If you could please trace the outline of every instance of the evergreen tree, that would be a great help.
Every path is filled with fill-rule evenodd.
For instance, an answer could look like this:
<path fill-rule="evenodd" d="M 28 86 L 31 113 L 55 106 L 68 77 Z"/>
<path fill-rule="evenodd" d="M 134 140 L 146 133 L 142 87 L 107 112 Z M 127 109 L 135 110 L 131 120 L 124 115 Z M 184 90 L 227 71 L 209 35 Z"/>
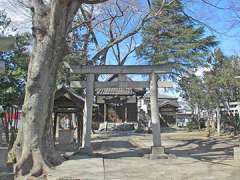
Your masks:
<path fill-rule="evenodd" d="M 240 66 L 239 61 L 239 57 L 235 57 L 235 56 L 228 57 L 224 56 L 221 50 L 217 49 L 214 53 L 212 57 L 213 64 L 212 67 L 211 71 L 207 72 L 205 72 L 204 76 L 204 80 L 208 88 L 208 93 L 211 97 L 211 100 L 216 102 L 214 103 L 218 104 L 222 103 L 224 104 L 226 109 L 230 108 L 229 107 L 229 102 L 234 101 L 239 101 L 240 99 L 239 88 L 240 84 L 239 79 L 234 78 L 239 75 Z"/>
<path fill-rule="evenodd" d="M 25 33 L 27 34 L 16 35 L 16 47 L 14 50 L 6 52 L 0 52 L 0 60 L 4 62 L 6 67 L 6 68 L 5 72 L 1 74 L 0 79 L 0 105 L 5 105 L 9 104 L 16 105 L 20 105 L 23 103 L 24 95 L 24 91 L 27 75 L 27 69 L 29 58 L 28 46 L 30 45 L 31 36 L 29 33 Z M 0 11 L 0 27 L 1 33 L 3 36 L 5 32 L 9 27 L 11 21 L 7 16 L 6 12 L 4 10 Z"/>
<path fill-rule="evenodd" d="M 197 103 L 199 109 L 202 110 L 206 108 L 209 96 L 208 98 L 208 96 L 206 87 L 203 80 L 197 76 L 195 75 L 190 75 L 188 76 L 182 77 L 179 81 L 179 85 L 181 88 L 181 96 L 189 102 L 192 109 L 194 109 Z"/>
<path fill-rule="evenodd" d="M 207 62 L 207 57 L 209 53 L 209 50 L 217 44 L 214 36 L 205 36 L 204 32 L 204 28 L 195 24 L 190 17 L 185 14 L 184 9 L 182 4 L 180 0 L 176 0 L 166 5 L 158 16 L 153 16 L 149 22 L 145 26 L 142 32 L 143 41 L 139 48 L 138 47 L 137 55 L 149 61 L 153 64 L 159 64 L 169 62 L 176 62 L 175 72 L 180 73 L 190 68 L 196 67 L 200 65 L 205 65 Z M 162 4 L 162 0 L 155 0 L 153 3 L 153 15 L 161 8 Z"/>

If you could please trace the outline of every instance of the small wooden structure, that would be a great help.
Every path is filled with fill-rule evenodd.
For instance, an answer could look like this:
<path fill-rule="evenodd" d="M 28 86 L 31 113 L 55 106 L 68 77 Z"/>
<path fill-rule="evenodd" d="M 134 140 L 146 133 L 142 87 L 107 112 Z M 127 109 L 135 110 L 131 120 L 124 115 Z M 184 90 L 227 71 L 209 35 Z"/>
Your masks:
<path fill-rule="evenodd" d="M 99 121 L 102 122 L 115 122 L 119 123 L 128 122 L 133 122 L 137 121 L 137 113 L 138 115 L 137 104 L 138 96 L 142 96 L 144 95 L 146 91 L 142 88 L 138 89 L 134 88 L 97 88 L 95 91 L 96 98 L 96 102 L 99 106 Z M 115 82 L 124 81 L 122 82 L 133 81 L 125 75 L 123 75 L 115 74 L 108 79 L 107 82 Z"/>
<path fill-rule="evenodd" d="M 175 124 L 176 122 L 176 117 L 178 110 L 179 104 L 178 106 L 177 98 L 165 95 L 159 95 L 158 98 L 158 102 L 159 112 L 162 118 L 161 119 L 161 125 L 164 126 L 168 126 L 168 124 Z M 150 105 L 150 99 L 149 94 L 143 98 L 142 101 L 142 107 L 139 108 L 145 109 L 145 113 L 146 111 L 149 115 L 150 113 L 151 108 Z"/>
<path fill-rule="evenodd" d="M 161 125 L 163 126 L 167 126 L 167 124 L 175 124 L 176 122 L 176 117 L 178 110 L 179 104 L 178 106 L 177 98 L 165 95 L 159 95 L 158 98 L 158 104 L 159 112 L 162 118 Z M 150 98 L 148 95 L 144 100 L 147 105 L 147 110 L 150 115 Z"/>
<path fill-rule="evenodd" d="M 83 97 L 79 96 L 72 91 L 71 89 L 64 86 L 63 87 L 57 90 L 55 94 L 54 105 L 54 111 L 53 109 L 54 115 L 54 129 L 53 127 L 54 141 L 56 137 L 56 134 L 58 134 L 59 128 L 59 122 L 60 114 L 66 114 L 72 117 L 70 120 L 72 121 L 76 121 L 77 123 L 77 136 L 78 142 L 81 142 L 82 132 L 83 126 L 82 122 L 83 118 L 83 112 L 85 100 Z"/>

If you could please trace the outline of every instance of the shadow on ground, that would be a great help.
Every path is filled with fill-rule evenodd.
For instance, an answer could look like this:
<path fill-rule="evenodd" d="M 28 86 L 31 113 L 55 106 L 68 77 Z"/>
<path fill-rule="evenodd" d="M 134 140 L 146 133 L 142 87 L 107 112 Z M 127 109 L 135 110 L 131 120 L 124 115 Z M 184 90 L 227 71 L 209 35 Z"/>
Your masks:
<path fill-rule="evenodd" d="M 204 139 L 198 138 L 188 139 L 182 140 L 178 137 L 174 138 L 167 138 L 168 141 L 176 142 L 176 145 L 172 146 L 166 146 L 165 150 L 168 153 L 176 156 L 177 157 L 184 157 L 196 159 L 202 161 L 217 163 L 221 163 L 221 161 L 229 160 L 233 160 L 233 148 L 237 146 L 236 143 L 237 138 L 232 137 L 224 138 L 218 138 L 212 137 Z M 146 154 L 150 154 L 150 148 L 141 147 L 141 148 L 130 142 L 129 141 L 127 136 L 144 136 L 147 134 L 135 133 L 131 132 L 127 133 L 125 132 L 115 133 L 108 134 L 108 137 L 96 137 L 92 144 L 93 149 L 94 153 L 92 157 L 102 157 L 108 159 L 114 159 L 126 157 L 142 157 Z M 57 149 L 63 152 L 71 151 L 73 152 L 78 150 L 78 148 L 73 148 L 72 144 L 64 146 L 56 145 Z M 117 138 L 112 141 L 112 137 Z M 77 155 L 80 159 L 81 154 Z"/>
<path fill-rule="evenodd" d="M 118 141 L 108 141 L 94 142 L 93 144 L 93 148 L 95 152 L 101 152 L 102 156 L 103 157 L 107 159 L 113 159 L 125 157 L 143 157 L 145 153 L 146 154 L 149 153 L 149 148 L 140 148 L 134 145 L 128 141 L 124 141 L 120 140 Z"/>
<path fill-rule="evenodd" d="M 182 140 L 183 143 L 179 144 L 178 145 L 166 148 L 166 150 L 168 153 L 176 155 L 178 157 L 190 157 L 199 160 L 211 162 L 211 161 L 232 160 L 233 158 L 233 148 L 237 146 L 237 145 L 232 142 L 233 138 L 225 139 L 224 140 L 213 138 L 209 138 L 208 139 L 204 139 L 204 140 L 200 139 Z"/>

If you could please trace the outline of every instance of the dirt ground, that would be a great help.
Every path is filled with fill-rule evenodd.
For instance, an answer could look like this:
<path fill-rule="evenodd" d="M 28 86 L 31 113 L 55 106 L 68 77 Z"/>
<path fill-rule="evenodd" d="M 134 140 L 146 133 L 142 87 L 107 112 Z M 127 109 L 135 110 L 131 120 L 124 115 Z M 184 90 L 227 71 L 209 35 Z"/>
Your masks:
<path fill-rule="evenodd" d="M 81 155 L 73 156 L 70 160 L 66 161 L 61 165 L 50 171 L 48 179 L 53 180 L 66 180 L 70 179 L 83 180 L 168 180 L 240 180 L 240 163 L 233 160 L 233 148 L 239 144 L 239 137 L 229 137 L 223 136 L 219 137 L 215 136 L 211 137 L 207 137 L 207 133 L 203 132 L 192 132 L 176 131 L 178 132 L 166 133 L 162 133 L 162 143 L 165 148 L 167 153 L 176 156 L 176 158 L 151 160 L 146 157 L 152 144 L 152 136 L 149 134 L 139 134 L 128 132 L 124 132 L 101 134 L 96 134 L 92 137 L 94 153 L 92 157 Z"/>

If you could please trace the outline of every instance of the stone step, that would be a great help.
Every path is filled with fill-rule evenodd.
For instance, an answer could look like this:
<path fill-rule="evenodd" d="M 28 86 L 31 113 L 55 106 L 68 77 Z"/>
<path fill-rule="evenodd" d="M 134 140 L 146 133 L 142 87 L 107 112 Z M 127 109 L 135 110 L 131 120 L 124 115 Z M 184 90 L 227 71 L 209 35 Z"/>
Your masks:
<path fill-rule="evenodd" d="M 6 168 L 7 166 L 6 162 L 7 162 L 8 148 L 9 147 L 0 147 L 0 168 Z"/>

